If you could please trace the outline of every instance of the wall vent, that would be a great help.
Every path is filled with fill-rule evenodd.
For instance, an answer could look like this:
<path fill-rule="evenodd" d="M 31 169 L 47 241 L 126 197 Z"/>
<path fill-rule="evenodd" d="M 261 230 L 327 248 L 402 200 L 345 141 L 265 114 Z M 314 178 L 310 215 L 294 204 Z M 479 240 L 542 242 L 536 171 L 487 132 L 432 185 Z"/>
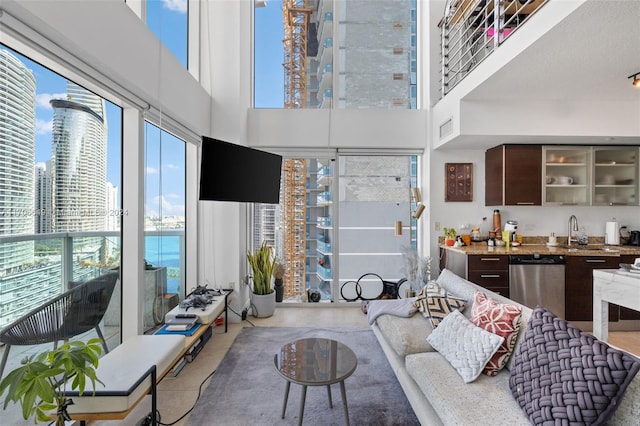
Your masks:
<path fill-rule="evenodd" d="M 402 55 L 404 53 L 404 49 L 401 47 L 397 47 L 393 48 L 393 54 L 396 55 Z"/>
<path fill-rule="evenodd" d="M 393 76 L 393 80 L 404 80 L 404 74 L 402 73 L 394 73 Z"/>
<path fill-rule="evenodd" d="M 452 118 L 450 118 L 439 126 L 439 136 L 440 140 L 452 134 L 453 132 L 453 123 Z"/>

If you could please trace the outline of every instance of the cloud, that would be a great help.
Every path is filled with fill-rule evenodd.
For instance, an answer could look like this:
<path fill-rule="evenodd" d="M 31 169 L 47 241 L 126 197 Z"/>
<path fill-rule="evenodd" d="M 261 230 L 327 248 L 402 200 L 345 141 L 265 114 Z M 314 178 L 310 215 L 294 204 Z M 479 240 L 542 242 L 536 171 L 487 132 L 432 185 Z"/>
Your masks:
<path fill-rule="evenodd" d="M 167 198 L 163 196 L 155 196 L 145 207 L 145 211 L 147 216 L 160 216 L 160 211 L 162 212 L 162 216 L 185 216 L 185 208 L 184 204 L 173 204 L 167 200 Z"/>
<path fill-rule="evenodd" d="M 48 109 L 52 109 L 52 108 L 49 102 L 52 99 L 67 99 L 67 93 L 42 93 L 36 95 L 36 106 L 41 108 Z"/>
<path fill-rule="evenodd" d="M 52 130 L 53 120 L 46 121 L 38 119 L 36 119 L 36 133 L 40 135 L 45 134 L 50 134 Z"/>
<path fill-rule="evenodd" d="M 163 0 L 163 4 L 166 9 L 177 12 L 182 13 L 187 13 L 187 0 Z"/>
<path fill-rule="evenodd" d="M 159 174 L 159 170 L 157 168 L 151 167 L 146 167 L 146 174 L 153 175 Z"/>

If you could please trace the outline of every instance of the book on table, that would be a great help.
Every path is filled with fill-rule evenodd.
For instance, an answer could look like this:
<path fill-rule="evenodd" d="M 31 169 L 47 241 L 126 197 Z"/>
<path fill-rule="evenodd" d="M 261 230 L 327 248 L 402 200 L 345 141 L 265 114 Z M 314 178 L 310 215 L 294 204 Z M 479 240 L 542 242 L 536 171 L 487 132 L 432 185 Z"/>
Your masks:
<path fill-rule="evenodd" d="M 191 329 L 198 321 L 197 316 L 192 318 L 174 318 L 166 322 L 166 331 L 185 331 Z"/>

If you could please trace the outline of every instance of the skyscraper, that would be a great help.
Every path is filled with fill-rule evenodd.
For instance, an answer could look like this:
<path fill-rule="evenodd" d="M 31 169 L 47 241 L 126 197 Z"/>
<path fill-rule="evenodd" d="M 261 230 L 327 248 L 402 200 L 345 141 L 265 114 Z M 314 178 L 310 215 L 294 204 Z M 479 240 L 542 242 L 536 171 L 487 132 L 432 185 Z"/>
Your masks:
<path fill-rule="evenodd" d="M 52 189 L 51 160 L 44 163 L 40 163 L 36 164 L 34 169 L 35 177 L 35 190 L 34 203 L 35 213 L 34 217 L 35 233 L 48 233 L 52 232 L 52 198 Z"/>
<path fill-rule="evenodd" d="M 105 226 L 106 198 L 106 137 L 107 131 L 104 100 L 79 86 L 69 82 L 67 88 L 67 100 L 57 99 L 49 101 L 54 109 L 53 126 L 52 155 L 51 159 L 53 180 L 52 185 L 52 199 L 54 216 L 53 225 L 54 232 L 103 230 Z"/>
<path fill-rule="evenodd" d="M 34 185 L 35 131 L 35 103 L 36 85 L 33 73 L 13 55 L 5 50 L 0 50 L 0 132 L 0 235 L 21 234 L 32 234 L 34 229 L 33 213 Z M 33 241 L 0 243 L 0 274 L 5 275 L 33 260 Z"/>

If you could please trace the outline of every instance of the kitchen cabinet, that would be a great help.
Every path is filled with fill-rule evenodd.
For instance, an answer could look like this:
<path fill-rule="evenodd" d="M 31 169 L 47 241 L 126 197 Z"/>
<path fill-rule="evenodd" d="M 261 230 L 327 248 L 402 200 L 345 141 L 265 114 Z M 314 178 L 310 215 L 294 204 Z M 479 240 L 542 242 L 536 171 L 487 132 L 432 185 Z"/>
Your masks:
<path fill-rule="evenodd" d="M 544 175 L 543 197 L 545 205 L 590 205 L 591 173 L 591 147 L 543 147 Z"/>
<path fill-rule="evenodd" d="M 485 151 L 485 206 L 512 205 L 542 205 L 542 198 L 541 178 L 542 172 L 542 145 L 500 145 Z"/>
<path fill-rule="evenodd" d="M 488 254 L 486 255 L 467 255 L 467 279 L 489 290 L 509 298 L 509 268 L 507 255 L 498 255 Z"/>
<path fill-rule="evenodd" d="M 593 205 L 638 205 L 638 147 L 594 147 L 593 154 Z"/>
<path fill-rule="evenodd" d="M 566 256 L 565 279 L 565 318 L 570 321 L 592 321 L 593 315 L 593 269 L 618 269 L 621 257 L 613 256 Z M 610 306 L 609 313 L 609 321 L 617 321 L 619 316 L 619 311 L 617 307 Z"/>

